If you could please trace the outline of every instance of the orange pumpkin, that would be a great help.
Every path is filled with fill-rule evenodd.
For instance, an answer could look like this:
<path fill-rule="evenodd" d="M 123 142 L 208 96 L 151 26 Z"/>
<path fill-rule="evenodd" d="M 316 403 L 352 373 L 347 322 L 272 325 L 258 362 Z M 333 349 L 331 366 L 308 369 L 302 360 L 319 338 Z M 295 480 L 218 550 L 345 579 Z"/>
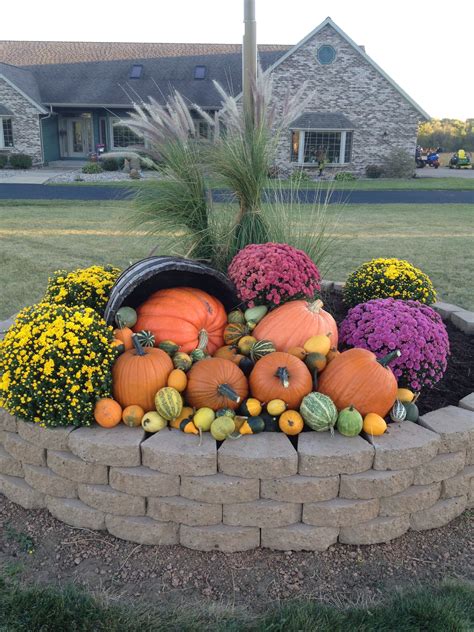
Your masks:
<path fill-rule="evenodd" d="M 369 413 L 375 413 L 383 417 L 389 412 L 397 396 L 397 381 L 391 369 L 387 366 L 389 362 L 400 355 L 400 351 L 394 351 L 383 358 L 378 360 L 375 354 L 365 349 L 355 348 L 343 352 L 335 357 L 321 374 L 319 380 L 318 391 L 330 397 L 339 410 L 352 406 L 359 411 L 363 417 Z"/>
<path fill-rule="evenodd" d="M 230 360 L 233 360 L 238 353 L 238 349 L 237 345 L 225 345 L 216 350 L 213 355 L 215 357 L 222 358 Z"/>
<path fill-rule="evenodd" d="M 122 416 L 122 420 L 127 426 L 132 427 L 137 427 L 141 425 L 141 421 L 145 413 L 144 409 L 140 406 L 136 405 L 131 405 L 126 407 L 123 411 Z"/>
<path fill-rule="evenodd" d="M 122 415 L 122 408 L 118 402 L 110 398 L 101 398 L 96 402 L 94 410 L 94 418 L 99 425 L 106 428 L 110 428 L 115 426 L 121 421 Z"/>
<path fill-rule="evenodd" d="M 326 335 L 331 333 L 331 344 L 337 347 L 338 337 L 337 325 L 331 314 L 322 309 L 323 305 L 322 300 L 317 300 L 312 303 L 302 300 L 288 302 L 275 309 L 265 316 L 251 333 L 258 340 L 271 340 L 277 351 L 287 351 L 293 347 L 303 347 L 309 337 L 317 335 Z"/>
<path fill-rule="evenodd" d="M 133 344 L 132 340 L 133 332 L 130 328 L 126 327 L 122 327 L 124 328 L 114 329 L 114 335 L 115 339 L 122 341 L 124 345 L 125 350 L 129 350 L 133 348 Z"/>
<path fill-rule="evenodd" d="M 307 353 L 303 347 L 296 346 L 294 347 L 290 347 L 287 351 L 289 354 L 294 356 L 304 361 L 306 357 Z"/>
<path fill-rule="evenodd" d="M 181 288 L 162 289 L 152 294 L 137 310 L 138 318 L 134 330 L 139 331 L 144 329 L 152 332 L 157 341 L 172 340 L 180 346 L 180 351 L 188 353 L 197 348 L 207 348 L 210 355 L 224 344 L 223 333 L 227 323 L 227 316 L 224 308 L 218 299 L 199 289 L 185 287 Z"/>
<path fill-rule="evenodd" d="M 300 433 L 303 429 L 304 425 L 304 421 L 302 417 L 299 412 L 292 410 L 287 410 L 281 414 L 278 421 L 280 430 L 284 433 L 288 435 L 296 435 Z"/>
<path fill-rule="evenodd" d="M 135 349 L 126 351 L 118 357 L 112 369 L 113 387 L 114 398 L 124 407 L 134 404 L 141 406 L 146 411 L 155 410 L 154 397 L 157 391 L 166 386 L 168 377 L 173 369 L 172 359 L 162 350 L 150 347 L 142 348 L 135 334 L 132 340 Z"/>
<path fill-rule="evenodd" d="M 256 364 L 250 375 L 249 382 L 251 395 L 262 402 L 267 402 L 277 398 L 284 401 L 290 409 L 298 409 L 303 397 L 312 391 L 312 378 L 308 369 L 302 361 L 295 356 L 282 352 L 274 352 L 260 359 Z"/>
<path fill-rule="evenodd" d="M 241 401 L 248 396 L 248 384 L 244 373 L 232 361 L 221 358 L 210 358 L 202 360 L 195 364 L 187 374 L 188 382 L 185 399 L 188 404 L 196 409 L 204 407 L 209 407 L 216 411 L 222 408 L 236 409 Z"/>

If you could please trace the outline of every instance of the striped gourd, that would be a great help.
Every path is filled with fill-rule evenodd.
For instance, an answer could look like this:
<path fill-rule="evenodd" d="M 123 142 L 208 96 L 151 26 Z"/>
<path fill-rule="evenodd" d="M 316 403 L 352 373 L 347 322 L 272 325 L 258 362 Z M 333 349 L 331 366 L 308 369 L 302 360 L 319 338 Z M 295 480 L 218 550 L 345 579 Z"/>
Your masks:
<path fill-rule="evenodd" d="M 337 420 L 338 412 L 336 407 L 331 399 L 327 396 L 317 392 L 311 392 L 303 398 L 300 408 L 300 412 L 307 426 L 318 432 L 323 431 L 332 430 Z"/>
<path fill-rule="evenodd" d="M 224 340 L 226 345 L 230 345 L 237 344 L 240 339 L 247 333 L 247 329 L 245 325 L 238 323 L 229 323 L 224 330 Z"/>
<path fill-rule="evenodd" d="M 191 352 L 190 356 L 193 362 L 196 362 L 205 358 L 206 356 L 206 352 L 202 349 L 197 348 Z"/>
<path fill-rule="evenodd" d="M 176 353 L 177 353 L 179 349 L 179 345 L 174 342 L 170 340 L 163 340 L 165 341 L 161 341 L 158 345 L 158 348 L 166 352 L 168 355 L 172 356 Z"/>
<path fill-rule="evenodd" d="M 250 350 L 250 355 L 251 359 L 255 362 L 261 358 L 267 355 L 276 351 L 276 350 L 272 342 L 268 340 L 260 340 L 253 345 Z"/>
<path fill-rule="evenodd" d="M 155 396 L 155 406 L 158 413 L 165 419 L 169 421 L 176 419 L 181 413 L 183 406 L 183 400 L 179 392 L 174 387 L 164 387 L 157 392 Z"/>
<path fill-rule="evenodd" d="M 142 330 L 137 333 L 138 342 L 139 341 L 142 347 L 153 347 L 155 343 L 155 338 L 154 334 L 150 331 L 146 330 Z"/>
<path fill-rule="evenodd" d="M 191 368 L 192 364 L 192 358 L 187 354 L 183 352 L 178 352 L 172 357 L 174 367 L 177 369 L 180 369 L 186 372 Z"/>
<path fill-rule="evenodd" d="M 243 312 L 239 309 L 235 309 L 229 313 L 227 317 L 228 321 L 228 323 L 239 324 L 245 324 L 245 317 Z"/>
<path fill-rule="evenodd" d="M 407 411 L 405 407 L 401 401 L 397 399 L 394 404 L 390 412 L 390 417 L 392 421 L 396 422 L 400 422 L 405 420 L 407 415 Z"/>

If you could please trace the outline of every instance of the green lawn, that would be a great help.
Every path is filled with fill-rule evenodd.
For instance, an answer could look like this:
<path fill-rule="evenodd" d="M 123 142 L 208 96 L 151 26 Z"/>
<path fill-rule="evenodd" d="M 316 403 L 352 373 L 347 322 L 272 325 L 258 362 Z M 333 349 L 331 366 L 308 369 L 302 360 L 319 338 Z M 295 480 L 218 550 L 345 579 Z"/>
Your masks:
<path fill-rule="evenodd" d="M 261 615 L 252 615 L 225 604 L 215 606 L 204 604 L 198 607 L 183 603 L 180 609 L 146 607 L 137 601 L 133 607 L 120 601 L 121 605 L 110 605 L 103 599 L 99 600 L 72 586 L 61 590 L 40 586 L 22 586 L 14 582 L 3 582 L 0 576 L 0 630 L 7 632 L 175 632 L 196 632 L 208 630 L 219 632 L 340 632 L 347 630 L 358 632 L 470 632 L 474 627 L 473 587 L 466 583 L 445 583 L 439 586 L 429 586 L 400 593 L 386 594 L 382 602 L 370 607 L 354 607 L 341 610 L 323 605 L 316 601 L 300 600 L 277 605 Z"/>
<path fill-rule="evenodd" d="M 0 207 L 0 320 L 7 318 L 24 305 L 38 300 L 43 295 L 49 274 L 56 269 L 111 263 L 122 267 L 149 254 L 152 248 L 158 245 L 157 254 L 167 254 L 167 235 L 162 236 L 159 244 L 155 238 L 127 231 L 127 220 L 130 214 L 131 202 L 56 202 L 2 201 Z M 474 295 L 472 283 L 474 276 L 474 205 L 371 205 L 363 206 L 347 205 L 343 207 L 330 207 L 330 218 L 338 217 L 338 224 L 329 231 L 337 238 L 332 248 L 332 261 L 321 268 L 324 278 L 343 281 L 349 272 L 363 262 L 375 257 L 392 256 L 407 259 L 430 275 L 443 300 L 459 304 L 469 309 L 474 309 Z"/>

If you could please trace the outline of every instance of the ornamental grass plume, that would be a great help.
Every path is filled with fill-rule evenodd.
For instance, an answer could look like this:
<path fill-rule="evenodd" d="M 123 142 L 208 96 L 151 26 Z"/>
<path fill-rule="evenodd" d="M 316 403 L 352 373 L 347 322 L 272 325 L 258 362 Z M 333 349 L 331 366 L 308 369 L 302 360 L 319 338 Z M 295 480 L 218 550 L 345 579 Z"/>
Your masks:
<path fill-rule="evenodd" d="M 0 407 L 25 420 L 49 427 L 70 425 L 77 426 L 89 426 L 93 420 L 94 405 L 98 398 L 111 396 L 112 377 L 111 368 L 117 354 L 116 349 L 110 345 L 113 338 L 112 328 L 90 307 L 68 306 L 44 302 L 22 309 L 0 345 Z"/>
<path fill-rule="evenodd" d="M 350 274 L 346 281 L 343 295 L 346 305 L 353 306 L 374 299 L 391 297 L 398 299 L 419 301 L 420 303 L 431 304 L 436 301 L 436 292 L 430 279 L 427 275 L 407 261 L 394 258 L 378 258 L 365 263 Z"/>
<path fill-rule="evenodd" d="M 284 243 L 249 244 L 233 258 L 228 270 L 229 277 L 235 284 L 239 298 L 250 307 L 258 305 L 267 305 L 274 307 L 290 300 L 305 299 L 312 299 L 320 292 L 320 274 L 318 269 L 311 259 L 304 252 Z"/>
<path fill-rule="evenodd" d="M 405 386 L 416 392 L 425 387 L 431 388 L 442 378 L 446 370 L 450 347 L 446 328 L 440 316 L 432 308 L 417 301 L 407 301 L 389 298 L 372 300 L 358 305 L 350 309 L 339 330 L 341 343 L 348 347 L 358 347 L 370 350 L 380 358 L 395 349 L 400 349 L 401 355 L 391 363 L 390 367 L 399 381 L 400 386 Z"/>
<path fill-rule="evenodd" d="M 70 272 L 63 270 L 56 271 L 48 280 L 48 284 L 43 301 L 61 305 L 90 307 L 102 316 L 109 297 L 111 289 L 121 272 L 120 269 L 109 265 L 104 267 L 98 266 L 93 266 L 86 268 L 79 268 Z"/>

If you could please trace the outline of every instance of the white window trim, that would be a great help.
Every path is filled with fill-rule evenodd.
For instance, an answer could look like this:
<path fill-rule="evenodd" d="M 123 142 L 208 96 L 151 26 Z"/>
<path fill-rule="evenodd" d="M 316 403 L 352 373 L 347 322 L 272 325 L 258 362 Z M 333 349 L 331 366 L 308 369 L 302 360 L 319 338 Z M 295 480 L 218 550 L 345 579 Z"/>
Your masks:
<path fill-rule="evenodd" d="M 110 151 L 127 151 L 128 147 L 115 146 L 114 141 L 114 125 L 121 125 L 126 126 L 126 119 L 118 117 L 109 117 L 109 121 Z M 144 146 L 147 146 L 146 140 Z"/>
<path fill-rule="evenodd" d="M 14 149 L 15 145 L 14 133 L 13 136 L 13 145 L 11 146 L 5 146 L 4 140 L 3 123 L 3 119 L 10 119 L 12 122 L 12 132 L 14 131 L 13 128 L 13 116 L 11 115 L 0 115 L 0 150 L 9 150 Z"/>
<path fill-rule="evenodd" d="M 351 164 L 349 162 L 345 162 L 345 151 L 346 147 L 347 133 L 353 133 L 354 129 L 336 129 L 332 130 L 328 129 L 307 128 L 303 129 L 292 129 L 291 132 L 294 133 L 299 132 L 298 161 L 292 161 L 292 163 L 302 167 L 314 167 L 316 163 L 304 162 L 304 155 L 305 133 L 308 132 L 331 133 L 340 133 L 341 137 L 339 161 L 338 162 L 326 163 L 326 166 L 334 166 Z"/>

